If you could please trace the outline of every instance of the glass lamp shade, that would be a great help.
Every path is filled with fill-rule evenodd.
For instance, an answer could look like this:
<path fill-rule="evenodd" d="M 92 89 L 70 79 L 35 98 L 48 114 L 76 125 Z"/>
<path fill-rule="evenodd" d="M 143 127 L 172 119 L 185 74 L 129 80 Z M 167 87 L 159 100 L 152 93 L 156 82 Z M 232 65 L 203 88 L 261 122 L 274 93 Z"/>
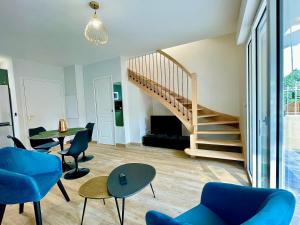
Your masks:
<path fill-rule="evenodd" d="M 85 38 L 89 41 L 97 45 L 100 44 L 106 44 L 108 41 L 108 35 L 105 27 L 101 20 L 98 18 L 96 14 L 93 15 L 93 16 L 86 26 L 85 31 Z"/>

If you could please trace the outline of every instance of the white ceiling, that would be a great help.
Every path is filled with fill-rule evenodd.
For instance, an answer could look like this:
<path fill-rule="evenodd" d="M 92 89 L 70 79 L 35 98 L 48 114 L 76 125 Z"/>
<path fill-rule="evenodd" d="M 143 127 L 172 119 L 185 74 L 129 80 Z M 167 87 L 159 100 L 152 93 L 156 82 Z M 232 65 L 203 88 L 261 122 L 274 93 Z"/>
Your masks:
<path fill-rule="evenodd" d="M 237 23 L 241 0 L 188 0 L 184 1 L 174 0 L 101 0 L 102 7 L 98 12 L 107 28 L 110 37 L 108 45 L 102 46 L 96 46 L 86 41 L 84 37 L 84 28 L 93 12 L 88 5 L 89 0 L 0 0 L 0 54 L 5 54 L 14 57 L 32 60 L 57 65 L 86 64 L 105 59 L 121 56 L 127 56 L 139 54 L 157 49 L 170 47 L 181 44 L 206 38 L 219 36 L 230 33 L 235 32 Z"/>

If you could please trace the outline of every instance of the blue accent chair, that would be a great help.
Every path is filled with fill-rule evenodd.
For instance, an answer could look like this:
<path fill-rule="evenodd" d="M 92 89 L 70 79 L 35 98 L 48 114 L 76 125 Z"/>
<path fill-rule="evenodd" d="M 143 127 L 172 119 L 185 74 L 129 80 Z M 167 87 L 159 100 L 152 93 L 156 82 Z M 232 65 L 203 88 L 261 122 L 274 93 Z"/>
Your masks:
<path fill-rule="evenodd" d="M 211 182 L 206 184 L 203 190 L 200 204 L 179 216 L 175 218 L 170 217 L 164 214 L 154 211 L 149 211 L 146 215 L 146 224 L 149 225 L 289 225 L 295 209 L 295 198 L 290 192 L 278 189 L 263 189 L 247 187 L 229 184 Z"/>
<path fill-rule="evenodd" d="M 29 202 L 33 202 L 36 222 L 37 225 L 42 225 L 42 221 L 40 205 L 40 201 L 52 188 L 56 184 L 57 184 L 68 202 L 70 200 L 60 180 L 62 174 L 61 161 L 57 156 L 36 152 L 26 150 L 12 147 L 8 147 L 0 149 L 0 224 L 1 224 L 5 211 L 6 205 L 15 204 L 20 204 L 20 213 L 22 213 L 24 208 L 24 203 Z"/>

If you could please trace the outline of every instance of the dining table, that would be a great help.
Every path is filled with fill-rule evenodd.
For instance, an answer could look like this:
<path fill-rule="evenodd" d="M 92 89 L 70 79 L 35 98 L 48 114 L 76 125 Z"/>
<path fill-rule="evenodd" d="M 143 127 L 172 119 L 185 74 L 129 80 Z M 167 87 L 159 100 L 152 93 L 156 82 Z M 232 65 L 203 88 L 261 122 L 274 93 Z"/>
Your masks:
<path fill-rule="evenodd" d="M 51 139 L 53 138 L 58 139 L 60 146 L 61 151 L 65 150 L 64 149 L 64 143 L 65 137 L 76 135 L 76 133 L 80 131 L 87 130 L 87 128 L 77 127 L 75 128 L 70 128 L 63 132 L 61 132 L 58 130 L 52 130 L 41 132 L 38 134 L 30 137 L 30 139 L 34 140 Z M 62 168 L 64 172 L 72 169 L 72 168 L 65 160 L 63 155 L 62 158 Z"/>

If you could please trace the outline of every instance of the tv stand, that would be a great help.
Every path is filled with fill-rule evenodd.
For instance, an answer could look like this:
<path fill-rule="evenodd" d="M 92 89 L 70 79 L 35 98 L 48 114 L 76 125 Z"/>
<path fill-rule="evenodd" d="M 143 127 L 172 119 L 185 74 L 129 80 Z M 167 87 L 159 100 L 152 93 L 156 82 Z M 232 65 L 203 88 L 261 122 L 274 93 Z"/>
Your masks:
<path fill-rule="evenodd" d="M 183 136 L 182 133 L 182 124 L 179 119 L 175 116 L 151 116 L 151 133 L 144 136 L 142 140 L 143 145 L 146 146 L 158 147 L 165 148 L 183 150 L 190 147 L 190 137 L 188 136 Z"/>

